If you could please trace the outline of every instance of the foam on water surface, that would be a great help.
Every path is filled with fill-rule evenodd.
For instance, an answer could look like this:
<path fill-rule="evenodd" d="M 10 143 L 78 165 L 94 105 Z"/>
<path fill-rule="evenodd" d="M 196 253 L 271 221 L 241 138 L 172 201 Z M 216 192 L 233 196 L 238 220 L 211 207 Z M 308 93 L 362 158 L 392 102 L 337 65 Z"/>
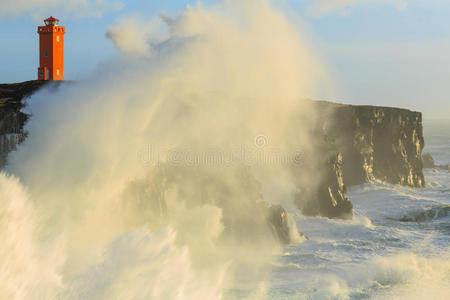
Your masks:
<path fill-rule="evenodd" d="M 298 214 L 294 214 L 298 226 L 310 239 L 299 245 L 288 248 L 280 259 L 280 266 L 274 270 L 271 277 L 273 284 L 268 298 L 281 299 L 447 299 L 450 294 L 450 174 L 444 169 L 424 169 L 428 187 L 421 189 L 417 189 L 378 182 L 352 187 L 347 192 L 354 206 L 354 218 L 350 221 L 303 217 Z M 426 150 L 433 149 L 432 154 L 438 156 L 438 163 L 448 163 L 450 141 L 447 136 L 435 136 L 430 139 Z M 292 269 L 292 265 L 299 266 Z"/>

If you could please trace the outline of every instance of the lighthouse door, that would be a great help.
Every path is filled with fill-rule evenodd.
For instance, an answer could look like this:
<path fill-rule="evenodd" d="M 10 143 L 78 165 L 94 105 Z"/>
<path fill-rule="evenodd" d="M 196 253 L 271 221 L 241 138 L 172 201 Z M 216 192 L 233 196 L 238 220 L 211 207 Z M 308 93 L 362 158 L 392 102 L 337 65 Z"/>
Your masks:
<path fill-rule="evenodd" d="M 51 70 L 47 69 L 46 70 L 45 80 L 49 80 L 50 78 L 50 71 Z"/>

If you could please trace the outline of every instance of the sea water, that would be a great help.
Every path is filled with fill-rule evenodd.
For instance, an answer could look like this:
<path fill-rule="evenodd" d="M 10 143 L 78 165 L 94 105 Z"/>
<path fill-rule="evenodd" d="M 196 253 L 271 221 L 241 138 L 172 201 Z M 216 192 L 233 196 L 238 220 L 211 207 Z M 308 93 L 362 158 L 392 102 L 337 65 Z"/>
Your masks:
<path fill-rule="evenodd" d="M 274 299 L 449 299 L 450 295 L 450 174 L 448 170 L 435 168 L 424 170 L 427 184 L 427 188 L 413 188 L 377 182 L 351 187 L 347 193 L 354 206 L 354 217 L 351 221 L 306 217 L 295 211 L 291 211 L 299 228 L 309 239 L 299 244 L 286 247 L 271 275 L 271 287 L 267 297 Z M 438 165 L 450 164 L 450 122 L 425 122 L 425 135 L 426 145 L 424 152 L 430 152 Z"/>

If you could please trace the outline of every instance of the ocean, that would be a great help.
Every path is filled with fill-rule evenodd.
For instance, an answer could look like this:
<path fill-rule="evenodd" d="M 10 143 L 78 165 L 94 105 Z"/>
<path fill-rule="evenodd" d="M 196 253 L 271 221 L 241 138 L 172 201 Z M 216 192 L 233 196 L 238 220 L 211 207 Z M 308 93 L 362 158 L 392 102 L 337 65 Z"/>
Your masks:
<path fill-rule="evenodd" d="M 427 184 L 427 188 L 413 188 L 377 182 L 351 187 L 347 194 L 354 206 L 354 218 L 350 221 L 305 217 L 295 211 L 291 211 L 299 228 L 309 239 L 299 244 L 287 247 L 271 275 L 271 284 L 268 298 L 273 299 L 448 299 L 450 292 L 450 174 L 448 170 L 435 168 L 424 170 Z M 450 164 L 450 127 L 448 122 L 425 122 L 425 153 L 431 153 L 437 165 Z"/>

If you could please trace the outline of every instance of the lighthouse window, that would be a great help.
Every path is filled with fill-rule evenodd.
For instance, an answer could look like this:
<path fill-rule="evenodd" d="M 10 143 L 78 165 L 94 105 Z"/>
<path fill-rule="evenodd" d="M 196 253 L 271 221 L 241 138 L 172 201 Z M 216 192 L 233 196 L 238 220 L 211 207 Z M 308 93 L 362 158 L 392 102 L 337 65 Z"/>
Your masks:
<path fill-rule="evenodd" d="M 57 72 L 57 76 L 61 75 L 60 74 L 60 70 L 58 68 L 56 74 Z"/>
<path fill-rule="evenodd" d="M 60 36 L 57 36 L 56 38 L 58 43 L 60 40 Z"/>
<path fill-rule="evenodd" d="M 48 51 L 46 49 L 44 52 L 44 56 L 47 57 L 48 57 Z"/>

